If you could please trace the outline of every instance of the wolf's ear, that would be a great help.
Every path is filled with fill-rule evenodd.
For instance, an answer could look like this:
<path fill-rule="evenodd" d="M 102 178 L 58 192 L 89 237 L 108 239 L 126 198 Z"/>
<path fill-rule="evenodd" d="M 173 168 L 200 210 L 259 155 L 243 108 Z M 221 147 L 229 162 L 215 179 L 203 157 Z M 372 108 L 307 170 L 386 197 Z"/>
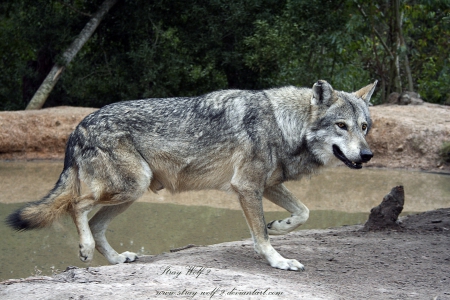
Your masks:
<path fill-rule="evenodd" d="M 333 90 L 332 86 L 326 81 L 324 80 L 320 80 L 314 84 L 312 88 L 313 94 L 313 96 L 311 100 L 311 104 L 314 105 L 331 105 L 332 99 Z"/>
<path fill-rule="evenodd" d="M 370 99 L 374 91 L 377 84 L 377 80 L 373 83 L 368 85 L 353 93 L 356 97 L 363 99 L 366 103 L 368 106 L 370 103 Z"/>

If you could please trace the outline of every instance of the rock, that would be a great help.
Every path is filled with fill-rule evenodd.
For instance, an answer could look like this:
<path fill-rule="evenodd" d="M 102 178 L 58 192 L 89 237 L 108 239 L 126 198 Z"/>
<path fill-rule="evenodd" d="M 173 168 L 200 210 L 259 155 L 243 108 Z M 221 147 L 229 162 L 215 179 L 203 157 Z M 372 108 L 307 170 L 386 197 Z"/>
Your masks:
<path fill-rule="evenodd" d="M 401 94 L 400 94 L 396 92 L 391 93 L 388 97 L 388 101 L 386 101 L 390 104 L 405 105 L 422 105 L 424 102 L 418 93 L 406 91 Z"/>
<path fill-rule="evenodd" d="M 411 92 L 406 91 L 408 92 L 404 92 L 399 96 L 398 100 L 398 104 L 401 105 L 422 105 L 424 102 L 420 97 L 419 93 Z"/>
<path fill-rule="evenodd" d="M 397 104 L 398 102 L 398 100 L 400 96 L 400 94 L 396 92 L 391 93 L 388 97 L 388 101 L 387 102 L 391 104 Z"/>
<path fill-rule="evenodd" d="M 381 204 L 371 209 L 368 221 L 364 225 L 363 231 L 369 231 L 387 229 L 396 229 L 400 228 L 400 223 L 398 219 L 399 214 L 402 212 L 404 204 L 404 190 L 403 186 L 397 186 L 392 188 L 391 192 L 384 197 Z"/>
<path fill-rule="evenodd" d="M 398 152 L 402 152 L 404 150 L 404 146 L 403 145 L 399 145 L 396 149 L 395 151 Z"/>

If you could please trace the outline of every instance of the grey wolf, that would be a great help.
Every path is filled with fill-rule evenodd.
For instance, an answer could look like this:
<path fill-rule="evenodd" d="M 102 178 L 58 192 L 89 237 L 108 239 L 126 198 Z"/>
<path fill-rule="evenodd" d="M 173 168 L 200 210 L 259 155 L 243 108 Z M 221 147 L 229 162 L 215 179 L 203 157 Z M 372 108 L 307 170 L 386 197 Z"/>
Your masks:
<path fill-rule="evenodd" d="M 61 215 L 67 213 L 71 215 L 79 233 L 79 255 L 82 261 L 91 261 L 95 247 L 112 264 L 135 261 L 136 253 L 126 252 L 118 254 L 106 240 L 105 232 L 110 221 L 125 210 L 149 189 L 154 192 L 164 188 L 174 193 L 192 190 L 211 189 L 223 190 L 237 195 L 252 235 L 256 252 L 263 256 L 272 267 L 288 270 L 304 270 L 304 266 L 296 260 L 283 258 L 271 245 L 269 235 L 285 234 L 302 225 L 309 217 L 309 209 L 284 186 L 283 182 L 309 176 L 325 166 L 341 162 L 353 169 L 358 169 L 373 156 L 365 139 L 371 125 L 368 107 L 376 82 L 352 93 L 334 90 L 330 84 L 322 80 L 314 84 L 312 88 L 285 87 L 258 91 L 224 90 L 197 97 L 135 100 L 116 103 L 104 107 L 86 117 L 68 138 L 63 171 L 53 189 L 39 201 L 30 203 L 8 216 L 7 223 L 18 231 L 48 226 Z M 262 203 L 263 197 L 286 209 L 292 216 L 265 224 Z M 88 214 L 95 207 L 101 208 L 89 221 Z M 84 182 L 89 188 L 81 193 L 80 182 Z"/>

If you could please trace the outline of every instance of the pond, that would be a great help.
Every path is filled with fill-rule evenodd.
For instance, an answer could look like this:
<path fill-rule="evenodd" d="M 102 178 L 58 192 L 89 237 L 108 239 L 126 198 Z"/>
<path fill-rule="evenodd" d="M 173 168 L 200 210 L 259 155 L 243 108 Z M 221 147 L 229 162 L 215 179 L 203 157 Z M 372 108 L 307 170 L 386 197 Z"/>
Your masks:
<path fill-rule="evenodd" d="M 118 252 L 131 251 L 141 254 L 154 255 L 189 244 L 206 245 L 249 238 L 250 234 L 236 197 L 231 194 L 214 191 L 191 192 L 173 195 L 162 190 L 159 194 L 148 193 L 110 224 L 107 235 L 111 244 Z M 380 169 L 351 170 L 346 168 L 333 168 L 311 178 L 298 182 L 288 182 L 287 187 L 311 209 L 310 219 L 301 229 L 324 228 L 364 223 L 371 208 L 379 204 L 392 187 L 400 184 L 405 187 L 405 212 L 418 212 L 450 206 L 450 176 L 441 174 Z M 0 280 L 24 277 L 39 274 L 45 275 L 63 270 L 70 265 L 81 267 L 104 265 L 109 264 L 99 253 L 95 253 L 94 260 L 87 265 L 78 260 L 78 236 L 70 218 L 65 218 L 51 228 L 26 232 L 16 232 L 1 224 L 0 229 L 2 239 L 0 250 Z M 47 161 L 15 162 L 0 161 L 0 219 L 4 220 L 9 213 L 22 206 L 24 202 L 37 200 L 53 187 L 62 168 L 62 162 Z M 266 221 L 283 218 L 290 214 L 270 202 L 264 201 Z"/>

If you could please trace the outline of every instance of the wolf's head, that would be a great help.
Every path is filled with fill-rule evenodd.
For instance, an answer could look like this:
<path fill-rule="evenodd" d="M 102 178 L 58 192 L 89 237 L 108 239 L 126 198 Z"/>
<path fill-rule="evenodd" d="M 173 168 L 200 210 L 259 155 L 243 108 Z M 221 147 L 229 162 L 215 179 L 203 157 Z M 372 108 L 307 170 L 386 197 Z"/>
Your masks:
<path fill-rule="evenodd" d="M 307 135 L 308 144 L 318 159 L 325 164 L 329 164 L 338 159 L 350 168 L 359 169 L 362 167 L 362 163 L 366 163 L 371 159 L 373 155 L 365 139 L 366 134 L 368 133 L 371 127 L 371 121 L 368 107 L 370 99 L 376 87 L 377 81 L 355 92 L 351 93 L 333 90 L 330 84 L 320 79 L 312 88 L 311 108 L 312 114 L 312 125 L 309 129 Z"/>

